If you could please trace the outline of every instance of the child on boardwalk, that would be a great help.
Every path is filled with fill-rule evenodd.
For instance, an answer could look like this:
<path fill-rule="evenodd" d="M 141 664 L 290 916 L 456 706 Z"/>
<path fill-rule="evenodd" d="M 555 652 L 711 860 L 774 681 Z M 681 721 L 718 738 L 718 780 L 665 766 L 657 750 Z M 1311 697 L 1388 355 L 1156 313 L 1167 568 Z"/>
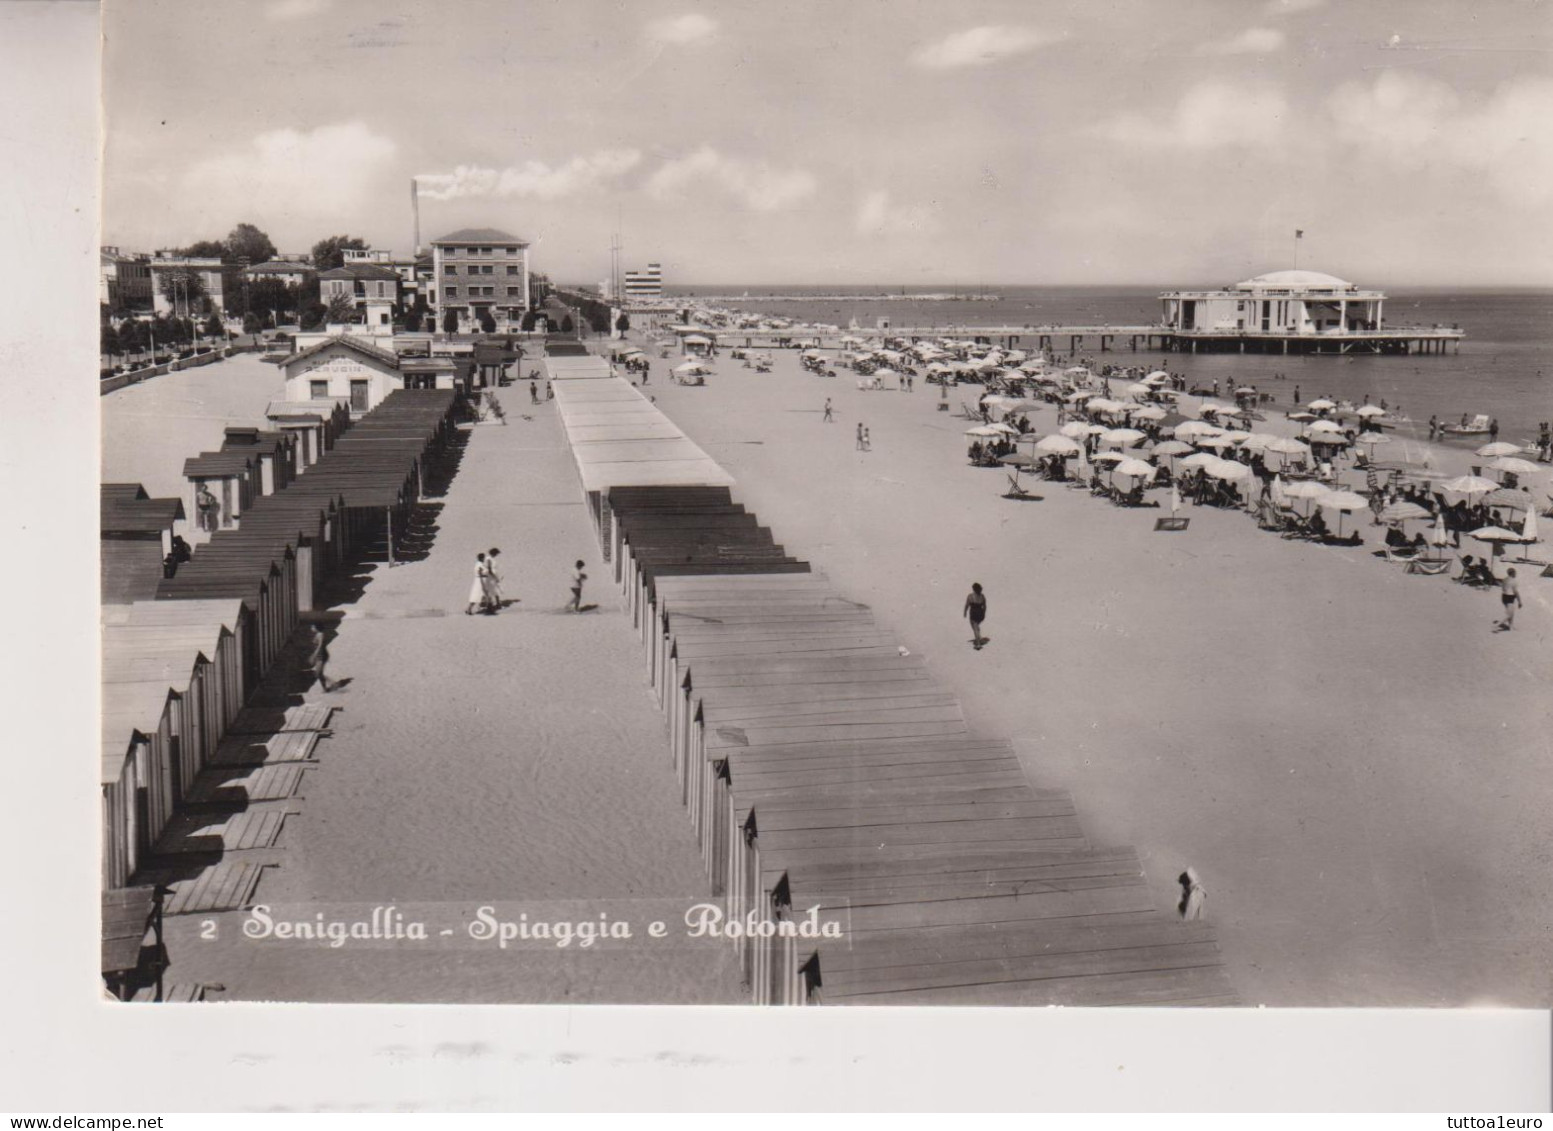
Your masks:
<path fill-rule="evenodd" d="M 582 599 L 583 585 L 587 578 L 584 568 L 584 561 L 577 559 L 570 577 L 570 585 L 572 600 L 567 611 L 576 612 L 582 612 Z"/>

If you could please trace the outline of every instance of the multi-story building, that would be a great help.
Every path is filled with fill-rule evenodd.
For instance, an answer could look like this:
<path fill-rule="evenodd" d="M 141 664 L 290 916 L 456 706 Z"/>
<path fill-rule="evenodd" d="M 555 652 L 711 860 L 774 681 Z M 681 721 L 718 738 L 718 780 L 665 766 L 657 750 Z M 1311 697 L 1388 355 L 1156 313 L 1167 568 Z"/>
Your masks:
<path fill-rule="evenodd" d="M 624 299 L 629 300 L 652 300 L 663 297 L 663 283 L 661 265 L 657 263 L 649 263 L 644 271 L 626 271 L 624 278 Z"/>
<path fill-rule="evenodd" d="M 274 259 L 245 268 L 241 274 L 249 283 L 266 278 L 273 278 L 289 285 L 302 285 L 316 272 L 308 263 L 288 260 Z"/>
<path fill-rule="evenodd" d="M 433 257 L 432 293 L 428 296 L 440 330 L 449 311 L 456 312 L 460 331 L 479 327 L 482 315 L 488 315 L 502 329 L 517 329 L 529 304 L 528 242 L 495 228 L 463 229 L 432 241 Z"/>
<path fill-rule="evenodd" d="M 100 302 L 112 309 L 138 313 L 152 308 L 152 284 L 147 255 L 123 254 L 117 246 L 102 246 L 100 261 Z"/>
<path fill-rule="evenodd" d="M 361 263 L 342 266 L 319 274 L 320 301 L 327 305 L 337 297 L 348 297 L 358 311 L 365 311 L 369 306 L 376 307 L 386 305 L 390 308 L 400 300 L 400 275 L 389 267 Z"/>
<path fill-rule="evenodd" d="M 218 257 L 188 257 L 172 251 L 159 251 L 148 262 L 151 284 L 153 311 L 160 315 L 179 317 L 194 317 L 212 310 L 222 315 L 226 312 L 223 271 L 225 264 Z"/>

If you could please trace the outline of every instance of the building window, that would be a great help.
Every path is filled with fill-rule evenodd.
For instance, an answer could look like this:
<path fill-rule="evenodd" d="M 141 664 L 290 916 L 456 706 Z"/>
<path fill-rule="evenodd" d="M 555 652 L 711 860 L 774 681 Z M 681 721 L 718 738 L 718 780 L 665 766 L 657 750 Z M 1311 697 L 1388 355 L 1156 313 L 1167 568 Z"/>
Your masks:
<path fill-rule="evenodd" d="M 507 276 L 515 276 L 520 274 L 520 268 L 516 265 L 508 265 L 506 269 Z"/>
<path fill-rule="evenodd" d="M 457 273 L 457 267 L 451 263 L 444 266 L 444 274 L 450 276 L 455 276 Z"/>
<path fill-rule="evenodd" d="M 509 298 L 519 297 L 520 292 L 520 288 L 516 287 L 506 287 L 506 293 Z"/>
<path fill-rule="evenodd" d="M 506 250 L 506 254 L 510 257 L 517 256 L 519 248 L 514 247 L 508 247 Z"/>
<path fill-rule="evenodd" d="M 327 399 L 329 395 L 329 384 L 326 379 L 324 380 L 309 380 L 309 394 L 311 399 Z"/>
<path fill-rule="evenodd" d="M 456 298 L 458 294 L 457 287 L 445 287 L 443 292 L 445 297 L 449 299 Z"/>
<path fill-rule="evenodd" d="M 490 247 L 483 247 L 478 249 L 480 254 L 489 256 L 493 253 L 493 249 Z"/>

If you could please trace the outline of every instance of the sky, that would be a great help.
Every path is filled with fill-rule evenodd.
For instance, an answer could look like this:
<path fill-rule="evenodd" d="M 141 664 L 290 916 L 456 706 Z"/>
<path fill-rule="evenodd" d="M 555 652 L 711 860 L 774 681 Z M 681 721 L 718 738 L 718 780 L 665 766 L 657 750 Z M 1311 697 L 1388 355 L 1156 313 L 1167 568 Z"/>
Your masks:
<path fill-rule="evenodd" d="M 413 244 L 409 186 L 419 179 L 422 242 L 467 225 L 500 228 L 532 241 L 531 264 L 562 282 L 595 282 L 609 275 L 611 238 L 618 232 L 623 270 L 659 261 L 670 284 L 875 284 L 892 287 L 1034 284 L 1223 284 L 1297 263 L 1371 286 L 1553 286 L 1553 4 L 1544 0 L 1173 0 L 879 0 L 687 3 L 586 0 L 107 0 L 104 13 L 106 126 L 103 242 L 143 252 L 225 235 L 238 221 L 258 224 L 283 251 L 305 251 L 325 235 L 350 234 L 402 254 Z"/>

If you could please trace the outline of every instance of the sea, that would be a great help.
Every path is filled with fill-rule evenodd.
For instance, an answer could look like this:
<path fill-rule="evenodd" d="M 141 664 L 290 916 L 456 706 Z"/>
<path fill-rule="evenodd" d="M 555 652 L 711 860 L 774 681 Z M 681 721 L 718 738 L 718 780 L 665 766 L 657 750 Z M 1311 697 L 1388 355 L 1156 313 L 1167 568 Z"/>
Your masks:
<path fill-rule="evenodd" d="M 1446 422 L 1483 412 L 1498 420 L 1501 440 L 1519 443 L 1535 440 L 1540 422 L 1553 420 L 1553 289 L 1521 290 L 1386 289 L 1385 326 L 1458 326 L 1467 333 L 1459 348 L 1444 355 L 1348 356 L 1205 354 L 1086 350 L 1083 354 L 1098 363 L 1147 365 L 1185 374 L 1193 384 L 1254 385 L 1287 406 L 1297 386 L 1303 402 L 1320 396 L 1379 404 L 1412 421 L 1398 430 L 1424 437 L 1431 414 Z M 1008 287 L 927 301 L 921 293 L 954 294 L 949 288 L 902 291 L 887 286 L 743 286 L 668 287 L 669 296 L 693 300 L 720 295 L 719 305 L 810 322 L 871 328 L 887 317 L 891 326 L 968 328 L 980 325 L 1144 325 L 1160 321 L 1162 287 Z M 1465 449 L 1482 445 L 1486 436 L 1448 441 Z"/>

